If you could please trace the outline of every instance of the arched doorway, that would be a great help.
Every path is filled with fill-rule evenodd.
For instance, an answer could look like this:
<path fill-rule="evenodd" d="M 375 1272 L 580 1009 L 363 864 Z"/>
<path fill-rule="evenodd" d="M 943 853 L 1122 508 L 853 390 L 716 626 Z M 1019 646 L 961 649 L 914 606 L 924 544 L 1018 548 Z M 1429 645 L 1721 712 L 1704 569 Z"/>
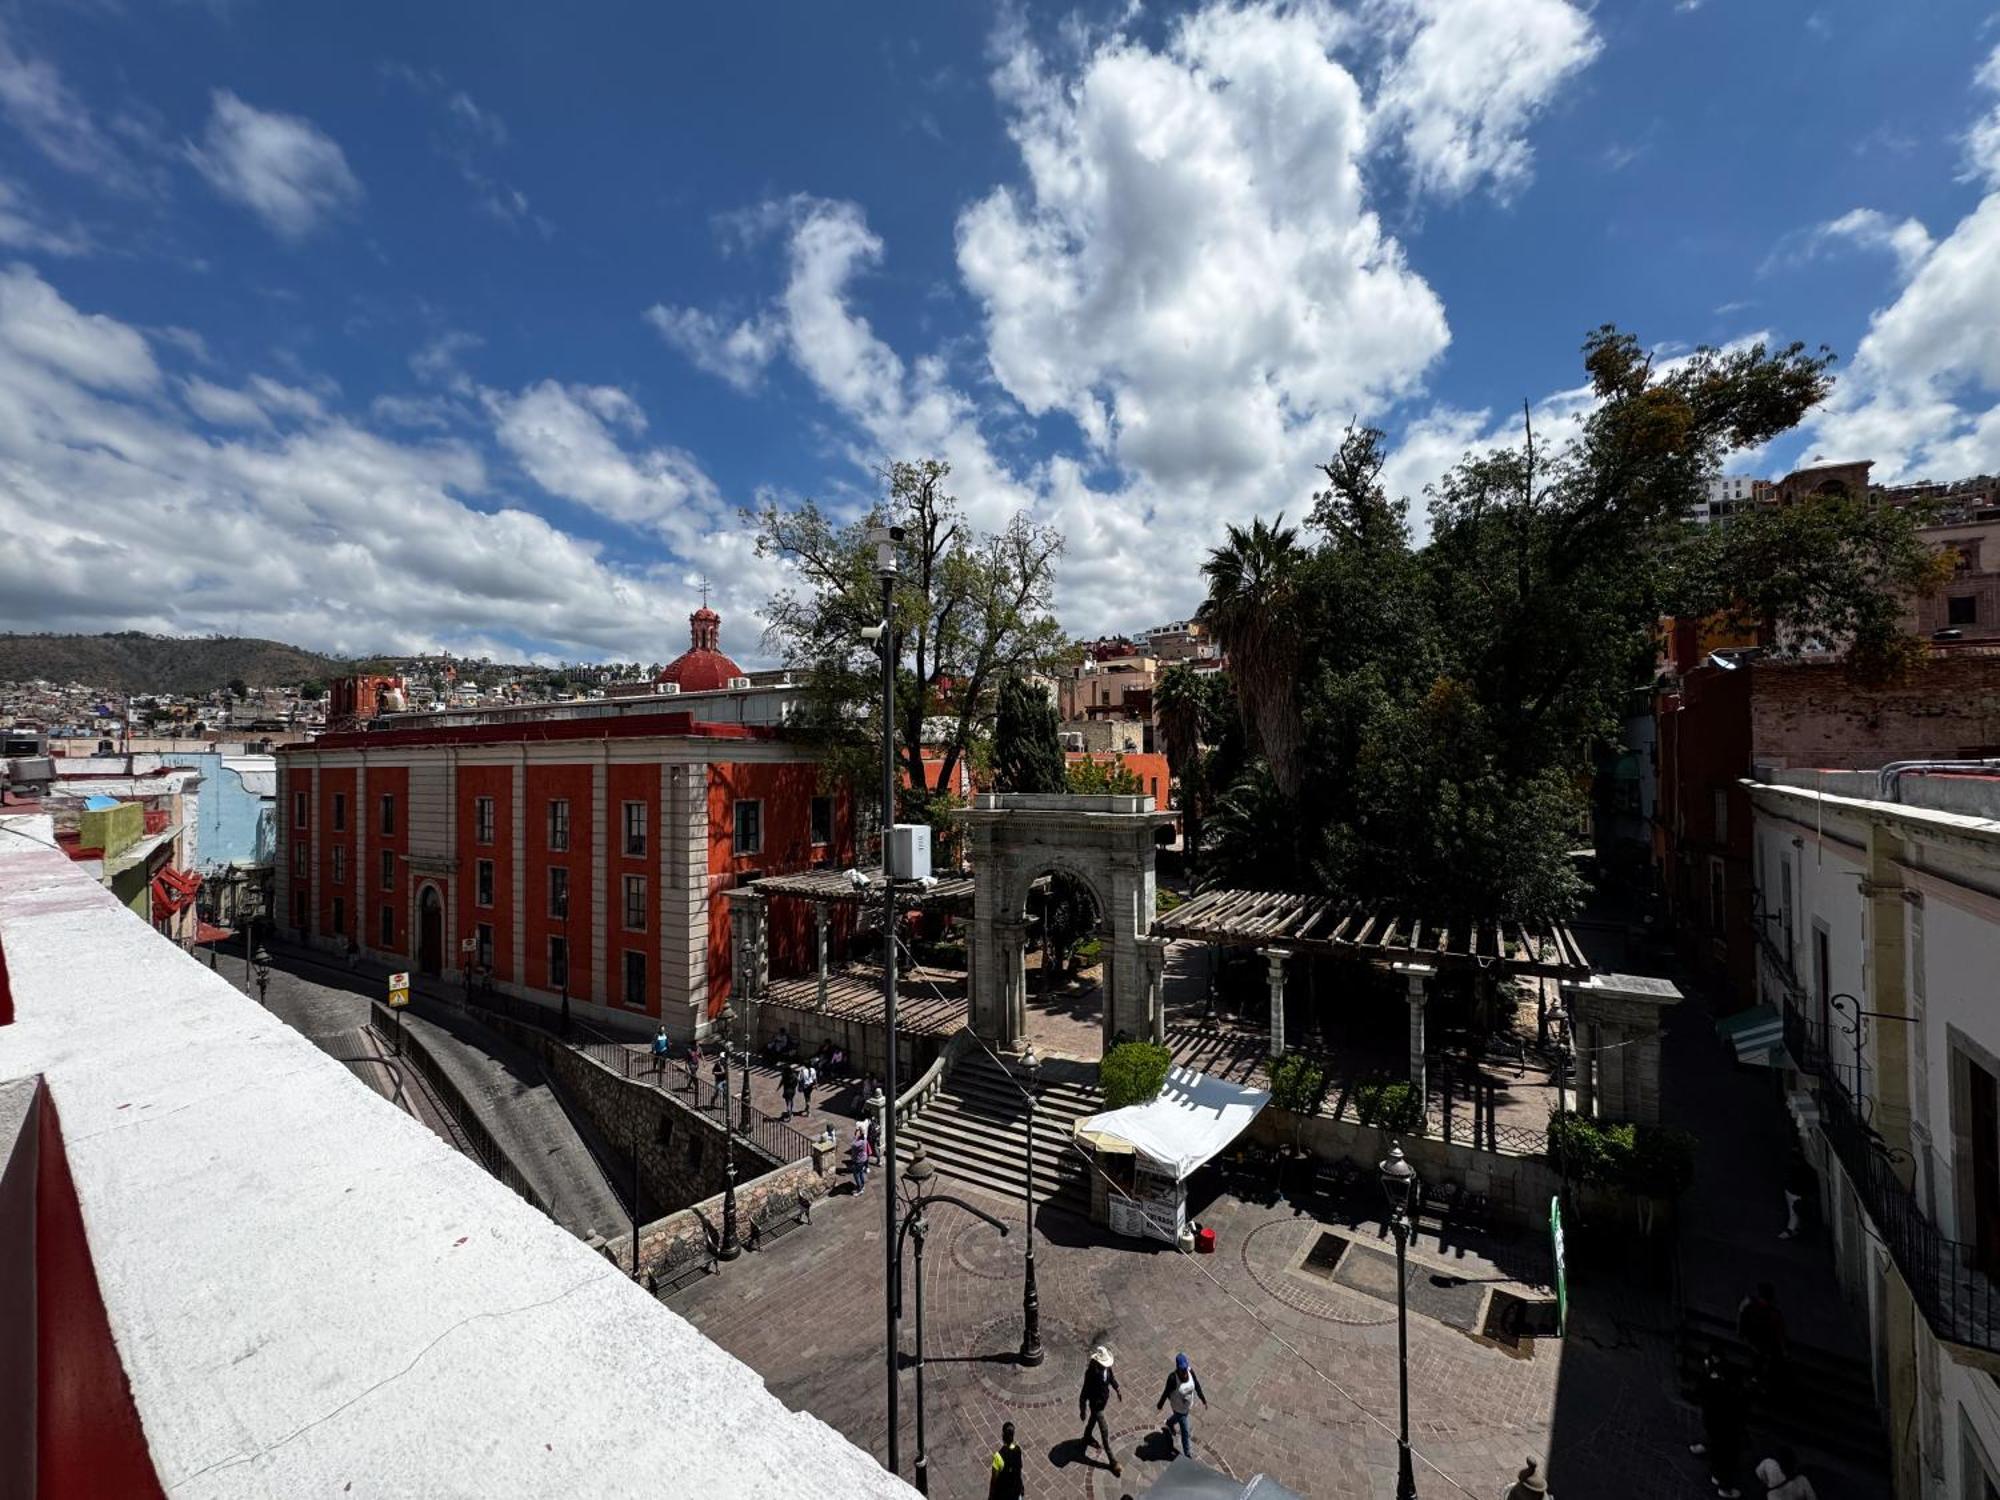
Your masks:
<path fill-rule="evenodd" d="M 1055 865 L 1029 875 L 1022 912 L 1024 1033 L 1043 1054 L 1095 1060 L 1111 1045 L 1110 1028 L 1105 1026 L 1114 957 L 1104 898 L 1083 875 Z"/>
<path fill-rule="evenodd" d="M 1029 794 L 979 794 L 971 808 L 955 815 L 967 828 L 975 882 L 970 988 L 972 1028 L 982 1037 L 1009 1048 L 1020 1043 L 1026 1028 L 1027 979 L 1024 962 L 1029 898 L 1034 881 L 1049 871 L 1065 872 L 1089 890 L 1099 911 L 1102 976 L 1101 1042 L 1106 1048 L 1117 1034 L 1158 1038 L 1164 1031 L 1159 992 L 1165 945 L 1148 937 L 1155 905 L 1154 829 L 1173 821 L 1174 814 L 1157 812 L 1150 797 Z"/>
<path fill-rule="evenodd" d="M 419 897 L 419 918 L 418 965 L 421 972 L 428 975 L 439 975 L 442 970 L 443 941 L 442 920 L 442 904 L 436 885 L 427 883 L 421 889 Z"/>

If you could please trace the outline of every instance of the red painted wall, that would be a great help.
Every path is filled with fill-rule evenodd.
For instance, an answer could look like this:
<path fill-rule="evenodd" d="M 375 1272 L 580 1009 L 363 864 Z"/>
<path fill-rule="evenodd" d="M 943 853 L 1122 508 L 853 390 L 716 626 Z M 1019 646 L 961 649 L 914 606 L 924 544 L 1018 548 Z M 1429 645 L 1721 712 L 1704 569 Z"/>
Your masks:
<path fill-rule="evenodd" d="M 353 769 L 320 769 L 317 778 L 317 796 L 313 816 L 316 835 L 316 881 L 319 903 L 315 916 L 316 931 L 342 942 L 355 935 L 356 895 L 355 864 L 356 777 Z M 333 878 L 333 852 L 336 847 L 345 848 L 346 883 L 337 885 Z M 345 798 L 345 829 L 336 831 L 333 819 L 333 805 L 336 795 Z M 344 931 L 336 931 L 333 920 L 333 898 L 339 897 L 343 902 Z"/>
<path fill-rule="evenodd" d="M 37 1101 L 38 1147 L 36 1189 L 37 1490 L 45 1497 L 120 1496 L 142 1500 L 164 1494 L 152 1464 L 143 1429 L 106 1315 L 52 1097 L 45 1087 Z"/>
<path fill-rule="evenodd" d="M 646 1013 L 659 1015 L 661 955 L 659 870 L 662 831 L 659 801 L 660 769 L 656 764 L 610 765 L 607 774 L 606 837 L 608 841 L 607 1003 L 624 1004 L 624 952 L 635 949 L 646 955 Z M 636 931 L 625 928 L 624 884 L 626 876 L 638 876 L 645 880 L 646 903 L 644 929 Z M 629 802 L 645 806 L 646 838 L 644 853 L 631 857 L 625 853 L 625 806 Z"/>
<path fill-rule="evenodd" d="M 564 923 L 549 917 L 548 869 L 560 865 L 568 869 L 569 899 L 567 930 L 569 961 L 568 993 L 573 998 L 597 1001 L 603 998 L 591 993 L 589 969 L 594 895 L 590 885 L 593 855 L 591 765 L 528 765 L 525 777 L 525 816 L 524 923 L 526 935 L 525 984 L 550 991 L 547 939 L 553 935 L 564 935 Z M 570 850 L 551 854 L 548 848 L 548 806 L 552 799 L 567 798 L 570 812 Z"/>
<path fill-rule="evenodd" d="M 518 978 L 513 971 L 513 768 L 506 766 L 459 765 L 456 778 L 456 820 L 459 872 L 456 882 L 459 934 L 473 936 L 479 923 L 490 925 L 493 931 L 492 969 L 496 981 L 513 982 Z M 494 803 L 494 838 L 490 844 L 477 843 L 476 800 L 488 796 Z M 494 863 L 493 900 L 488 908 L 477 905 L 477 861 L 488 858 Z M 449 960 L 455 967 L 463 961 L 454 953 Z"/>
<path fill-rule="evenodd" d="M 709 767 L 709 972 L 712 1015 L 730 995 L 731 951 L 728 892 L 746 875 L 796 873 L 819 865 L 840 870 L 853 862 L 853 826 L 850 800 L 842 789 L 823 790 L 815 763 L 759 764 L 720 762 Z M 770 971 L 774 976 L 799 972 L 813 962 L 815 941 L 811 907 L 801 900 L 774 900 L 769 911 Z M 762 851 L 751 856 L 734 853 L 734 804 L 739 800 L 762 801 Z M 833 842 L 817 847 L 810 842 L 810 803 L 821 794 L 833 799 Z"/>
<path fill-rule="evenodd" d="M 275 915 L 286 928 L 298 929 L 299 897 L 303 894 L 307 924 L 317 924 L 317 913 L 313 898 L 318 886 L 311 865 L 301 874 L 296 866 L 294 848 L 309 841 L 311 829 L 299 829 L 295 823 L 294 794 L 302 790 L 307 795 L 309 820 L 314 813 L 312 772 L 307 767 L 280 767 L 279 778 L 278 820 L 279 830 L 277 856 L 283 869 L 289 873 L 290 893 L 286 910 Z"/>
<path fill-rule="evenodd" d="M 408 898 L 409 874 L 404 856 L 407 850 L 410 808 L 408 767 L 370 767 L 367 779 L 368 826 L 366 887 L 368 892 L 364 945 L 392 953 L 406 955 L 414 952 Z M 397 856 L 392 884 L 384 890 L 380 869 L 383 851 L 393 851 Z M 382 805 L 384 796 L 394 796 L 394 834 L 383 834 Z M 385 905 L 392 909 L 394 925 L 391 941 L 383 943 L 379 914 Z"/>

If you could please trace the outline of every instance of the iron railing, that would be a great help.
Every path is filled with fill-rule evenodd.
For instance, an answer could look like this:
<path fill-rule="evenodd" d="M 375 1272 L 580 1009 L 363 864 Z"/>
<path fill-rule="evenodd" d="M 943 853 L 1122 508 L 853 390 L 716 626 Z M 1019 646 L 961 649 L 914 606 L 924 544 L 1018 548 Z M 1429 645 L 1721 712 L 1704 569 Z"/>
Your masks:
<path fill-rule="evenodd" d="M 763 1113 L 753 1105 L 747 1129 L 743 1123 L 739 1072 L 732 1074 L 729 1125 L 747 1146 L 770 1158 L 772 1166 L 783 1166 L 810 1156 L 812 1140 L 784 1121 Z M 686 1077 L 685 1067 L 673 1059 L 660 1059 L 617 1042 L 584 1042 L 572 1044 L 576 1049 L 627 1081 L 653 1087 L 672 1097 Z M 674 1103 L 703 1113 L 699 1093 L 694 1104 L 675 1098 Z M 698 1080 L 703 1093 L 711 1091 L 708 1078 Z"/>
<path fill-rule="evenodd" d="M 2000 1296 L 1983 1266 L 1980 1248 L 1943 1235 L 1896 1170 L 1908 1155 L 1890 1146 L 1865 1118 L 1866 1100 L 1858 1093 L 1859 1065 L 1836 1062 L 1827 1053 L 1823 1027 L 1803 1016 L 1788 1000 L 1782 1011 L 1786 1048 L 1800 1068 L 1817 1075 L 1819 1126 L 1937 1339 L 1990 1352 L 2000 1352 Z"/>

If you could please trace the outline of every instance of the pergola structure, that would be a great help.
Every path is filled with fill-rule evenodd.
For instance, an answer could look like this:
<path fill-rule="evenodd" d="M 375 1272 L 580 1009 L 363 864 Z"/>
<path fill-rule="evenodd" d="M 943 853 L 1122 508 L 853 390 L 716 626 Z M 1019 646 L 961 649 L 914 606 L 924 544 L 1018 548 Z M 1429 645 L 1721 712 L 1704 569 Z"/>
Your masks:
<path fill-rule="evenodd" d="M 1588 978 L 1592 968 L 1566 925 L 1509 923 L 1501 920 L 1437 922 L 1390 907 L 1297 893 L 1230 889 L 1207 891 L 1155 919 L 1153 936 L 1256 949 L 1268 962 L 1272 1054 L 1284 1054 L 1285 963 L 1296 954 L 1366 960 L 1404 975 L 1408 981 L 1410 1078 L 1421 1096 L 1425 1090 L 1425 1013 L 1430 979 L 1449 967 L 1498 977 L 1529 976 L 1575 984 Z"/>

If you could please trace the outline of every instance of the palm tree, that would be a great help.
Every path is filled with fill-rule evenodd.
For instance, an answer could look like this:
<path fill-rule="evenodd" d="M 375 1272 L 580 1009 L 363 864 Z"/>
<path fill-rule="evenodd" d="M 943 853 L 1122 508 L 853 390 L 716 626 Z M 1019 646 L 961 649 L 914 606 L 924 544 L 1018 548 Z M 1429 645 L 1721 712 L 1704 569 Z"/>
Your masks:
<path fill-rule="evenodd" d="M 1230 524 L 1225 545 L 1212 550 L 1202 569 L 1208 580 L 1208 594 L 1197 616 L 1211 627 L 1227 656 L 1247 728 L 1270 767 L 1280 792 L 1288 799 L 1296 799 L 1301 786 L 1303 726 L 1295 691 L 1300 637 L 1293 614 L 1303 554 L 1294 528 L 1284 527 L 1282 514 L 1270 525 L 1257 517 L 1249 529 Z"/>

